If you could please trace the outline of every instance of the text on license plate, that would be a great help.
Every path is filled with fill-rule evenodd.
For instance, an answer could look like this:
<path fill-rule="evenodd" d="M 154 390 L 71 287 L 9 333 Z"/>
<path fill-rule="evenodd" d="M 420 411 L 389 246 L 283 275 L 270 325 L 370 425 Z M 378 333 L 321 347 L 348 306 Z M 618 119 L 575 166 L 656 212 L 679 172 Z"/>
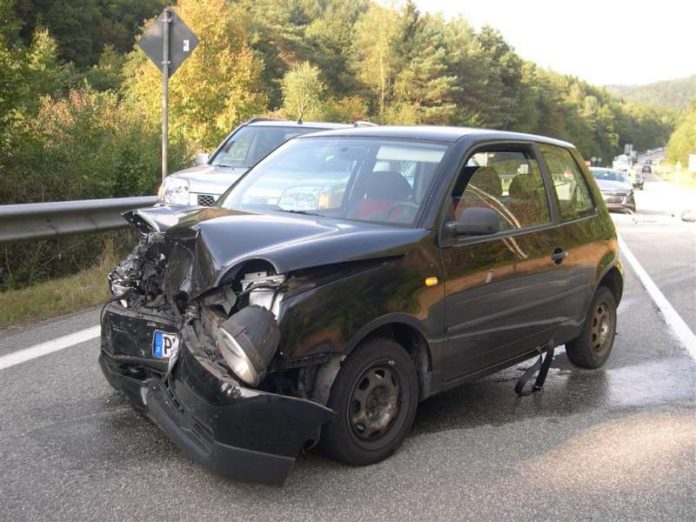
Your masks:
<path fill-rule="evenodd" d="M 180 341 L 178 335 L 161 331 L 162 330 L 155 330 L 153 336 L 153 357 L 161 359 L 168 359 L 174 356 L 178 352 Z"/>

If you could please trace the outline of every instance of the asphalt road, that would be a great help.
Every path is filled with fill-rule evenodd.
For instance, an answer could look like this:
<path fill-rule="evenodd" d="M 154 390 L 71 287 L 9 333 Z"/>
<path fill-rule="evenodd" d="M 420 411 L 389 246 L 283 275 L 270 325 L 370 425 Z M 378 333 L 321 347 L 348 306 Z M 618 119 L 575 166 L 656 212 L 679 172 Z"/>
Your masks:
<path fill-rule="evenodd" d="M 313 454 L 299 459 L 284 488 L 276 488 L 233 483 L 205 471 L 188 460 L 147 419 L 133 412 L 102 378 L 96 362 L 98 344 L 96 339 L 0 371 L 0 519 L 5 520 L 276 520 L 503 520 L 695 520 L 696 512 L 696 363 L 676 340 L 651 299 L 627 263 L 625 295 L 619 310 L 619 334 L 609 363 L 602 370 L 582 371 L 571 366 L 563 353 L 556 358 L 543 393 L 520 399 L 513 394 L 513 385 L 525 364 L 428 400 L 420 408 L 413 433 L 395 456 L 380 464 L 363 468 L 348 468 Z M 638 216 L 615 215 L 616 222 L 627 245 L 690 328 L 696 330 L 695 295 L 696 224 L 687 224 L 672 216 L 680 192 L 669 185 L 649 180 L 644 191 L 637 194 Z M 97 311 L 89 311 L 26 329 L 0 331 L 0 356 L 97 324 Z"/>

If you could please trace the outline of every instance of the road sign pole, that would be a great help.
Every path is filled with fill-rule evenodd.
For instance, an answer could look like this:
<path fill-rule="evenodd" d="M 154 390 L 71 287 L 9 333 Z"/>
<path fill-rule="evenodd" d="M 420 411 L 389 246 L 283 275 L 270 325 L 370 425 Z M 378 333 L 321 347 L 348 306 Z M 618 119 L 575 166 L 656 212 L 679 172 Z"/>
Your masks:
<path fill-rule="evenodd" d="M 168 87 L 170 62 L 169 57 L 169 51 L 170 47 L 169 42 L 170 25 L 171 23 L 170 8 L 165 8 L 163 15 L 163 36 L 162 59 L 162 181 L 164 181 L 168 173 Z"/>
<path fill-rule="evenodd" d="M 169 79 L 177 70 L 180 65 L 188 58 L 199 42 L 197 37 L 171 7 L 166 7 L 153 24 L 147 28 L 138 42 L 138 44 L 146 54 L 162 72 L 162 159 L 161 171 L 163 183 L 168 173 L 168 100 L 169 94 L 168 85 Z"/>

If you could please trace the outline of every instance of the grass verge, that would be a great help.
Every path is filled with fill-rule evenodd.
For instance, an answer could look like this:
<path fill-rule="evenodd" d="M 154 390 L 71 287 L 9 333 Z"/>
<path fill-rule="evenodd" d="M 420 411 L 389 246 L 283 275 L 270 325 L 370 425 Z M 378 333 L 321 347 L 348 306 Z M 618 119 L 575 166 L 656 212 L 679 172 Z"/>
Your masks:
<path fill-rule="evenodd" d="M 684 170 L 678 171 L 671 165 L 661 166 L 656 169 L 656 173 L 663 181 L 667 181 L 688 188 L 696 188 L 696 173 L 690 173 Z"/>
<path fill-rule="evenodd" d="M 104 260 L 97 266 L 83 270 L 73 275 L 36 284 L 32 286 L 15 290 L 8 290 L 0 293 L 0 328 L 46 319 L 73 312 L 104 302 L 108 297 L 106 277 L 113 265 L 111 261 Z"/>

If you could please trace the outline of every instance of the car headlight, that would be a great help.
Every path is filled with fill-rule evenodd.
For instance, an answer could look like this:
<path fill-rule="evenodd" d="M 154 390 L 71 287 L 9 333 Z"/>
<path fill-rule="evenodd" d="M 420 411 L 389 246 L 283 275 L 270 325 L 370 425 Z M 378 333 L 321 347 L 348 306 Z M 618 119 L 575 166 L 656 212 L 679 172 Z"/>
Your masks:
<path fill-rule="evenodd" d="M 332 208 L 336 205 L 335 199 L 341 196 L 336 190 L 332 190 L 332 186 L 328 184 L 320 186 L 296 186 L 286 189 L 281 195 L 278 202 L 279 208 L 286 210 L 309 211 Z"/>
<path fill-rule="evenodd" d="M 258 385 L 262 380 L 280 342 L 280 332 L 273 314 L 264 308 L 257 306 L 248 306 L 233 315 L 228 319 L 221 323 L 217 332 L 217 345 L 223 358 L 233 373 L 246 384 L 253 386 Z"/>
<path fill-rule="evenodd" d="M 161 202 L 166 204 L 183 205 L 188 205 L 190 192 L 188 180 L 182 178 L 172 177 L 167 177 L 163 183 L 158 193 L 158 197 Z"/>

